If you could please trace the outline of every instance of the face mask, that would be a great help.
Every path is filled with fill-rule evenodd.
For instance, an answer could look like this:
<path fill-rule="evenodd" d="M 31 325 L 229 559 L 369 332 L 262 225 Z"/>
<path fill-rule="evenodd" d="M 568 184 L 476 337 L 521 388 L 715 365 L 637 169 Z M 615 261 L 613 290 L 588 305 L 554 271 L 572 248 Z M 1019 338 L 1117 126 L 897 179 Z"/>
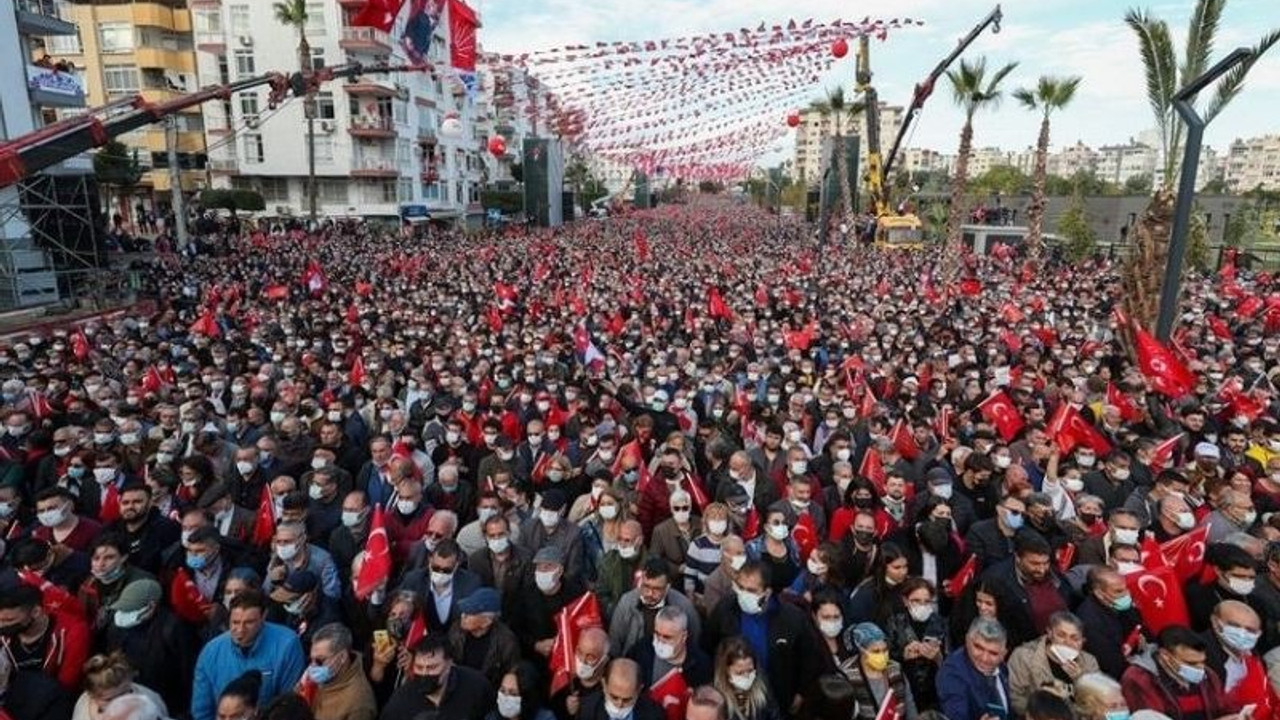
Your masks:
<path fill-rule="evenodd" d="M 1104 720 L 1129 720 L 1130 714 L 1128 710 L 1112 710 L 1110 711 L 1106 711 L 1104 715 Z"/>
<path fill-rule="evenodd" d="M 723 535 L 727 529 L 727 521 L 723 520 L 709 520 L 707 523 L 707 529 L 710 534 L 718 536 Z"/>
<path fill-rule="evenodd" d="M 789 534 L 789 531 L 786 525 L 780 524 L 772 524 L 768 526 L 768 533 L 771 538 L 777 541 L 781 541 L 787 538 Z"/>
<path fill-rule="evenodd" d="M 181 424 L 182 432 L 189 435 L 194 433 L 198 427 L 198 423 L 191 421 L 183 421 Z"/>
<path fill-rule="evenodd" d="M 1125 481 L 1130 477 L 1131 471 L 1126 468 L 1120 468 L 1112 471 L 1112 477 L 1118 481 Z"/>
<path fill-rule="evenodd" d="M 363 515 L 363 511 L 342 511 L 342 523 L 345 527 L 352 528 L 356 526 L 361 522 Z"/>
<path fill-rule="evenodd" d="M 478 519 L 482 526 L 488 520 L 498 514 L 498 510 L 496 508 L 488 507 L 482 507 L 477 510 Z"/>
<path fill-rule="evenodd" d="M 518 718 L 521 708 L 521 697 L 517 695 L 508 695 L 500 691 L 497 694 L 496 707 L 499 715 L 504 718 Z"/>
<path fill-rule="evenodd" d="M 1015 531 L 1023 527 L 1024 521 L 1024 517 L 1022 513 L 1005 510 L 1003 513 L 1005 519 L 1005 523 L 1009 529 Z"/>
<path fill-rule="evenodd" d="M 655 655 L 658 659 L 665 661 L 669 660 L 675 656 L 676 652 L 676 648 L 674 644 L 668 643 L 655 638 L 652 643 Z"/>
<path fill-rule="evenodd" d="M 806 566 L 811 575 L 820 576 L 826 573 L 828 569 L 828 566 L 812 556 L 807 561 Z"/>
<path fill-rule="evenodd" d="M 535 582 L 538 589 L 544 592 L 551 592 L 556 586 L 558 580 L 557 571 L 535 571 Z"/>
<path fill-rule="evenodd" d="M 1195 525 L 1195 518 L 1193 514 L 1187 511 L 1177 513 L 1175 520 L 1178 527 L 1183 530 L 1191 530 Z"/>
<path fill-rule="evenodd" d="M 294 616 L 300 616 L 304 613 L 305 597 L 300 597 L 285 604 L 283 608 L 287 613 Z"/>
<path fill-rule="evenodd" d="M 680 524 L 684 524 L 689 522 L 691 516 L 691 512 L 687 510 L 683 510 L 679 511 L 673 511 L 672 516 L 675 521 Z"/>
<path fill-rule="evenodd" d="M 730 684 L 737 690 L 744 693 L 750 691 L 755 683 L 757 675 L 755 671 L 750 672 L 742 675 L 730 675 Z"/>
<path fill-rule="evenodd" d="M 836 457 L 838 461 L 844 462 L 848 462 L 851 456 L 851 450 L 848 448 L 842 448 L 836 451 Z"/>
<path fill-rule="evenodd" d="M 308 489 L 308 495 L 313 500 L 319 500 L 323 498 L 324 491 L 319 485 L 311 485 Z"/>
<path fill-rule="evenodd" d="M 62 524 L 66 518 L 66 510 L 59 508 L 38 512 L 37 518 L 41 525 L 48 528 L 53 528 Z"/>
<path fill-rule="evenodd" d="M 739 571 L 744 565 L 747 559 L 746 555 L 738 555 L 730 557 L 729 563 L 732 570 Z"/>
<path fill-rule="evenodd" d="M 549 510 L 542 510 L 539 514 L 539 519 L 543 526 L 549 530 L 553 529 L 559 524 L 560 516 L 557 511 Z"/>
<path fill-rule="evenodd" d="M 327 460 L 323 458 L 317 457 L 311 461 L 311 465 L 312 469 L 319 470 L 325 468 L 327 465 Z"/>
<path fill-rule="evenodd" d="M 597 451 L 598 458 L 603 462 L 607 463 L 612 461 L 615 454 L 612 449 L 601 449 Z"/>
<path fill-rule="evenodd" d="M 237 471 L 243 476 L 247 476 L 253 471 L 255 464 L 249 461 L 237 461 L 236 464 Z"/>
<path fill-rule="evenodd" d="M 496 554 L 500 554 L 507 551 L 510 545 L 510 541 L 508 537 L 504 536 L 503 537 L 493 538 L 489 538 L 486 543 L 490 551 Z"/>
<path fill-rule="evenodd" d="M 298 555 L 299 549 L 296 544 L 284 544 L 286 545 L 281 545 L 276 548 L 276 555 L 283 561 L 288 562 L 292 560 Z"/>
<path fill-rule="evenodd" d="M 606 699 L 604 705 L 606 713 L 610 720 L 625 720 L 631 716 L 633 707 L 624 707 L 618 706 Z"/>
<path fill-rule="evenodd" d="M 951 498 L 953 493 L 953 485 L 949 483 L 930 486 L 932 494 L 942 499 L 947 500 Z"/>
<path fill-rule="evenodd" d="M 418 678 L 421 690 L 428 695 L 436 693 L 440 688 L 442 683 L 442 679 L 440 675 L 423 675 Z"/>
<path fill-rule="evenodd" d="M 863 545 L 871 544 L 875 539 L 875 535 L 874 531 L 860 530 L 854 530 L 854 537 L 856 542 Z"/>
<path fill-rule="evenodd" d="M 186 554 L 186 564 L 190 569 L 198 571 L 204 569 L 208 563 L 208 558 L 205 556 L 189 552 Z"/>
<path fill-rule="evenodd" d="M 318 685 L 325 685 L 333 679 L 334 674 L 331 668 L 326 665 L 309 665 L 306 672 L 308 679 Z"/>
<path fill-rule="evenodd" d="M 843 620 L 823 620 L 819 622 L 819 629 L 824 636 L 830 638 L 835 638 L 839 636 L 843 629 Z"/>
<path fill-rule="evenodd" d="M 446 572 L 430 571 L 430 577 L 432 584 L 436 587 L 445 587 L 451 583 L 453 576 L 453 572 L 445 573 Z"/>
<path fill-rule="evenodd" d="M 138 626 L 144 621 L 148 608 L 144 607 L 133 611 L 115 611 L 112 621 L 115 626 L 120 629 L 130 629 Z"/>
<path fill-rule="evenodd" d="M 1205 678 L 1205 670 L 1201 668 L 1182 664 L 1178 664 L 1177 675 L 1185 682 L 1191 685 L 1197 685 Z"/>
<path fill-rule="evenodd" d="M 414 513 L 418 506 L 418 502 L 413 500 L 398 500 L 396 506 L 399 513 L 403 515 L 410 515 Z"/>
<path fill-rule="evenodd" d="M 914 622 L 924 622 L 931 618 L 935 612 L 935 607 L 932 603 L 920 605 L 918 604 L 908 604 L 908 612 Z"/>
<path fill-rule="evenodd" d="M 1077 455 L 1077 463 L 1082 467 L 1093 467 L 1096 462 L 1096 456 L 1090 455 Z"/>
<path fill-rule="evenodd" d="M 1245 629 L 1233 626 L 1226 626 L 1221 628 L 1220 634 L 1224 642 L 1233 649 L 1242 653 L 1246 653 L 1252 650 L 1255 646 L 1259 638 L 1259 634 Z"/>
<path fill-rule="evenodd" d="M 1137 545 L 1139 541 L 1140 531 L 1135 529 L 1117 528 L 1113 528 L 1112 532 L 1114 541 L 1119 544 L 1126 545 Z"/>
<path fill-rule="evenodd" d="M 1255 587 L 1255 580 L 1231 577 L 1227 577 L 1227 584 L 1231 591 L 1238 595 L 1248 595 L 1252 593 Z"/>
<path fill-rule="evenodd" d="M 9 502 L 0 503 L 0 519 L 7 519 L 13 516 L 13 515 L 16 510 L 16 504 Z"/>
<path fill-rule="evenodd" d="M 68 477 L 75 479 L 80 479 L 84 477 L 86 470 L 84 466 L 70 466 L 67 470 Z"/>
<path fill-rule="evenodd" d="M 756 615 L 763 611 L 764 607 L 764 599 L 761 595 L 743 590 L 735 588 L 735 592 L 739 607 L 742 612 L 749 615 Z"/>
<path fill-rule="evenodd" d="M 878 672 L 883 670 L 888 667 L 889 661 L 889 655 L 887 651 L 882 652 L 864 653 L 864 661 L 868 669 Z"/>
<path fill-rule="evenodd" d="M 581 680 L 588 680 L 594 677 L 597 669 L 604 664 L 605 660 L 602 658 L 599 662 L 592 664 L 579 660 L 577 661 L 575 671 L 576 676 Z"/>
<path fill-rule="evenodd" d="M 1241 519 L 1242 523 L 1246 526 L 1250 526 L 1256 521 L 1257 517 L 1257 512 L 1252 510 L 1247 512 L 1243 515 Z"/>
<path fill-rule="evenodd" d="M 1012 464 L 1012 457 L 1005 455 L 998 455 L 993 457 L 993 463 L 997 469 L 1006 469 Z"/>
<path fill-rule="evenodd" d="M 167 465 L 175 459 L 173 453 L 161 452 L 156 453 L 156 461 L 158 465 Z"/>
<path fill-rule="evenodd" d="M 807 470 L 807 462 L 803 460 L 795 461 L 790 463 L 790 473 L 797 476 L 804 475 Z"/>
<path fill-rule="evenodd" d="M 136 433 L 124 433 L 119 436 L 120 443 L 127 446 L 134 446 L 140 443 L 140 436 Z"/>
<path fill-rule="evenodd" d="M 1061 663 L 1066 664 L 1073 663 L 1079 656 L 1079 650 L 1066 645 L 1054 643 L 1049 646 L 1049 650 Z"/>

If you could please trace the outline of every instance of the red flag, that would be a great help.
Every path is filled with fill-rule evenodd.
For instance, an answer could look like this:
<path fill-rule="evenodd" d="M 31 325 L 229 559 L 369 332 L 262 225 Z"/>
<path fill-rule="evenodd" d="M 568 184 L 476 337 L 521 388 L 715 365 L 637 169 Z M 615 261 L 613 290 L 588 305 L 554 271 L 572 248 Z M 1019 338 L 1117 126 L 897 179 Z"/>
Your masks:
<path fill-rule="evenodd" d="M 757 286 L 754 295 L 754 300 L 758 306 L 766 306 L 769 301 L 769 295 L 765 285 L 762 284 Z"/>
<path fill-rule="evenodd" d="M 381 504 L 377 504 L 374 509 L 370 527 L 370 532 L 364 548 L 365 557 L 355 584 L 355 595 L 358 600 L 367 599 L 379 585 L 385 582 L 390 578 L 392 567 L 389 543 Z"/>
<path fill-rule="evenodd" d="M 982 284 L 977 278 L 966 278 L 960 282 L 960 292 L 964 295 L 970 297 L 975 297 L 981 294 L 982 290 Z"/>
<path fill-rule="evenodd" d="M 733 319 L 733 314 L 724 299 L 719 288 L 714 286 L 710 286 L 707 291 L 707 310 L 708 314 L 712 319 L 730 321 Z"/>
<path fill-rule="evenodd" d="M 591 627 L 603 627 L 603 616 L 595 593 L 589 591 L 556 613 L 554 619 L 557 630 L 549 662 L 552 675 L 550 695 L 554 695 L 569 684 L 571 678 L 576 676 L 576 644 L 582 630 Z"/>
<path fill-rule="evenodd" d="M 47 397 L 44 393 L 33 390 L 29 392 L 31 411 L 36 420 L 44 420 L 49 418 L 54 414 L 54 410 Z"/>
<path fill-rule="evenodd" d="M 976 555 L 970 555 L 967 560 L 950 579 L 944 582 L 944 592 L 948 598 L 956 599 L 960 597 L 968 585 L 976 576 L 978 568 L 978 559 Z"/>
<path fill-rule="evenodd" d="M 1214 315 L 1209 317 L 1208 321 L 1211 329 L 1215 336 L 1221 340 L 1232 340 L 1233 334 L 1226 322 L 1218 316 Z"/>
<path fill-rule="evenodd" d="M 1107 390 L 1107 403 L 1118 408 L 1121 414 L 1122 419 L 1127 422 L 1135 422 L 1142 419 L 1142 412 L 1128 395 L 1122 392 L 1112 383 L 1108 381 Z"/>
<path fill-rule="evenodd" d="M 1011 324 L 1016 324 L 1022 322 L 1025 318 L 1025 314 L 1015 305 L 1010 301 L 1006 301 L 1000 308 L 999 313 L 1002 319 Z"/>
<path fill-rule="evenodd" d="M 304 672 L 295 687 L 294 692 L 305 702 L 308 707 L 313 707 L 319 688 L 317 684 L 311 679 L 308 673 Z"/>
<path fill-rule="evenodd" d="M 646 236 L 642 230 L 637 230 L 633 237 L 637 261 L 642 263 L 648 260 L 650 252 L 649 245 Z"/>
<path fill-rule="evenodd" d="M 214 315 L 213 310 L 206 310 L 190 327 L 190 333 L 204 335 L 207 337 L 218 337 L 220 334 L 220 329 Z"/>
<path fill-rule="evenodd" d="M 151 364 L 148 368 L 142 382 L 142 387 L 147 392 L 157 392 L 161 390 L 165 383 L 159 372 L 155 366 Z"/>
<path fill-rule="evenodd" d="M 951 429 L 952 421 L 952 412 L 950 406 L 944 406 L 940 411 L 934 423 L 934 428 L 941 440 L 951 439 L 952 435 Z"/>
<path fill-rule="evenodd" d="M 1063 454 L 1068 454 L 1076 447 L 1081 445 L 1091 448 L 1098 456 L 1104 456 L 1110 452 L 1112 447 L 1109 441 L 1077 411 L 1071 405 L 1063 403 L 1054 414 L 1046 428 L 1046 433 L 1056 441 Z"/>
<path fill-rule="evenodd" d="M 275 520 L 273 499 L 268 486 L 264 485 L 260 497 L 259 507 L 256 515 L 252 538 L 253 544 L 262 547 L 269 544 L 275 532 Z"/>
<path fill-rule="evenodd" d="M 1174 452 L 1185 433 L 1181 433 L 1162 442 L 1154 448 L 1152 453 L 1151 468 L 1153 472 L 1159 472 L 1165 468 L 1166 464 L 1172 460 Z"/>
<path fill-rule="evenodd" d="M 77 361 L 83 361 L 89 356 L 90 350 L 90 344 L 82 329 L 77 329 L 71 338 L 73 354 Z"/>
<path fill-rule="evenodd" d="M 366 297 L 372 293 L 373 289 L 373 284 L 365 281 L 357 281 L 354 286 L 356 294 L 362 297 Z"/>
<path fill-rule="evenodd" d="M 207 619 L 204 610 L 208 604 L 202 595 L 194 581 L 185 567 L 179 567 L 174 575 L 170 587 L 170 601 L 175 614 L 185 621 L 192 623 L 203 624 Z"/>
<path fill-rule="evenodd" d="M 910 428 L 904 419 L 899 419 L 891 432 L 891 441 L 902 457 L 909 461 L 913 461 L 919 456 L 921 451 Z"/>
<path fill-rule="evenodd" d="M 370 27 L 378 29 L 384 32 L 390 32 L 402 6 L 404 0 L 367 0 L 366 4 L 350 19 L 349 24 L 354 27 Z"/>
<path fill-rule="evenodd" d="M 302 283 L 312 295 L 318 295 L 324 292 L 327 287 L 328 283 L 327 279 L 321 267 L 315 260 L 310 260 L 307 265 L 301 278 Z M 371 2 L 379 2 L 379 0 L 371 0 Z M 353 21 L 353 25 L 358 24 Z"/>
<path fill-rule="evenodd" d="M 994 425 L 1006 442 L 1011 442 L 1017 435 L 1024 425 L 1023 419 L 1011 400 L 1002 390 L 997 390 L 977 407 L 983 418 Z"/>
<path fill-rule="evenodd" d="M 47 613 L 68 613 L 81 618 L 85 618 L 85 611 L 79 599 L 64 588 L 47 580 L 38 572 L 26 569 L 16 571 L 20 581 L 32 587 L 39 589 L 42 593 L 42 606 Z"/>
<path fill-rule="evenodd" d="M 1254 295 L 1250 295 L 1237 305 L 1236 310 L 1237 317 L 1246 320 L 1253 317 L 1260 310 L 1264 307 L 1264 301 L 1260 298 Z"/>
<path fill-rule="evenodd" d="M 1060 572 L 1065 572 L 1071 567 L 1076 555 L 1076 544 L 1068 542 L 1058 549 L 1055 555 L 1057 566 Z"/>
<path fill-rule="evenodd" d="M 753 539 L 759 535 L 760 529 L 760 518 L 757 508 L 752 504 L 748 510 L 744 523 L 742 537 L 744 541 Z"/>
<path fill-rule="evenodd" d="M 797 522 L 791 533 L 792 539 L 797 546 L 801 561 L 805 562 L 816 547 L 819 540 L 812 516 L 807 511 L 798 514 Z"/>
<path fill-rule="evenodd" d="M 349 385 L 354 388 L 360 386 L 366 378 L 366 371 L 362 357 L 357 357 L 352 366 L 349 375 Z"/>
<path fill-rule="evenodd" d="M 684 720 L 687 701 L 692 694 L 680 668 L 673 668 L 651 686 L 649 693 L 650 698 L 662 708 L 666 720 Z"/>
<path fill-rule="evenodd" d="M 1185 582 L 1200 575 L 1204 565 L 1205 553 L 1209 529 L 1208 525 L 1201 525 L 1182 535 L 1172 539 L 1160 545 L 1160 551 L 1165 563 L 1173 567 L 1179 581 Z"/>
<path fill-rule="evenodd" d="M 282 284 L 274 284 L 264 288 L 263 294 L 265 298 L 272 300 L 284 300 L 288 298 L 289 294 L 288 287 Z"/>
<path fill-rule="evenodd" d="M 885 485 L 887 480 L 887 474 L 883 466 L 879 452 L 875 447 L 870 447 L 865 452 L 858 471 L 860 475 L 868 479 L 876 490 L 877 496 L 883 498 L 886 493 Z"/>
<path fill-rule="evenodd" d="M 1141 615 L 1144 625 L 1153 633 L 1157 634 L 1166 627 L 1172 625 L 1189 625 L 1189 615 L 1181 586 L 1177 579 L 1173 568 L 1165 567 L 1149 568 L 1127 575 L 1125 579 L 1133 599 L 1134 605 Z"/>
<path fill-rule="evenodd" d="M 1141 328 L 1135 327 L 1137 350 L 1139 366 L 1144 376 L 1149 380 L 1156 391 L 1173 399 L 1178 399 L 1191 392 L 1196 384 L 1195 377 L 1173 354 L 1170 350 L 1159 343 L 1152 335 Z"/>
<path fill-rule="evenodd" d="M 120 518 L 119 492 L 114 482 L 113 482 L 106 487 L 106 496 L 101 505 L 98 518 L 100 522 L 104 525 L 115 521 Z"/>
<path fill-rule="evenodd" d="M 864 391 L 859 410 L 859 415 L 861 419 L 870 418 L 873 414 L 878 400 L 873 390 L 869 384 L 865 384 Z"/>
<path fill-rule="evenodd" d="M 1132 630 L 1122 646 L 1122 654 L 1127 658 L 1131 656 L 1133 652 L 1137 650 L 1143 638 L 1143 626 L 1139 623 Z"/>
<path fill-rule="evenodd" d="M 894 690 L 891 687 L 887 692 L 878 710 L 874 720 L 901 720 L 902 714 L 901 703 Z"/>

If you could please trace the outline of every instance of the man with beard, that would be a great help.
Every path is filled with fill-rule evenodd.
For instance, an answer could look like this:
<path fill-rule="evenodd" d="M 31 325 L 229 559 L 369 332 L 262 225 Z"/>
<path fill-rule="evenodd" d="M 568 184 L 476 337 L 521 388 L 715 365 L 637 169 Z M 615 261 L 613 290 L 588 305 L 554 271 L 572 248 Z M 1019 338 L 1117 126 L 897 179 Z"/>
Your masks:
<path fill-rule="evenodd" d="M 162 557 L 164 550 L 177 541 L 180 535 L 180 528 L 176 522 L 161 515 L 151 504 L 152 492 L 150 486 L 139 482 L 133 482 L 124 486 L 118 497 L 120 518 L 107 526 L 107 532 L 121 532 L 129 542 L 129 564 L 153 575 L 159 575 L 162 568 Z"/>

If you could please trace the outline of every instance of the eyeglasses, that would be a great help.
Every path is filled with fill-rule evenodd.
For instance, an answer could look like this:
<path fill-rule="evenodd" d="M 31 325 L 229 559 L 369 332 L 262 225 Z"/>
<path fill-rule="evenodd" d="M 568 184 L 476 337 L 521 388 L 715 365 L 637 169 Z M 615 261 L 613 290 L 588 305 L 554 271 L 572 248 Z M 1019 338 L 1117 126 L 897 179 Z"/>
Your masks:
<path fill-rule="evenodd" d="M 692 507 L 688 506 L 672 506 L 671 509 L 673 512 L 690 511 Z"/>

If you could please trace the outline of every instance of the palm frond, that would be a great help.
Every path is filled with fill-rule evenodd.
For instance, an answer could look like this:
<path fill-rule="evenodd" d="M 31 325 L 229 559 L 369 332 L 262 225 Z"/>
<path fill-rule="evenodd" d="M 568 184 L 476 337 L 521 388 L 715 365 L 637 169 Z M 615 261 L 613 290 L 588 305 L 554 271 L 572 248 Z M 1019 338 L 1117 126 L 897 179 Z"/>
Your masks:
<path fill-rule="evenodd" d="M 1146 77 L 1148 101 L 1156 118 L 1162 137 L 1168 138 L 1172 101 L 1176 91 L 1176 64 L 1173 47 L 1167 24 L 1163 21 L 1150 17 L 1146 11 L 1132 9 L 1126 13 L 1125 21 L 1137 36 Z"/>
<path fill-rule="evenodd" d="M 1259 40 L 1252 49 L 1252 57 L 1231 69 L 1217 84 L 1214 95 L 1207 108 L 1205 115 L 1206 121 L 1212 121 L 1238 94 L 1242 88 L 1247 74 L 1258 60 L 1275 45 L 1280 41 L 1280 30 L 1273 30 Z"/>
<path fill-rule="evenodd" d="M 1038 92 L 1025 88 L 1018 88 L 1012 92 L 1012 96 L 1022 105 L 1029 110 L 1036 110 L 1040 108 L 1039 98 L 1043 96 Z M 1042 83 L 1045 78 L 1041 78 Z"/>
<path fill-rule="evenodd" d="M 1070 103 L 1082 82 L 1083 78 L 1079 76 L 1074 76 L 1060 79 L 1056 82 L 1056 90 L 1052 98 L 1052 104 L 1055 109 L 1061 109 Z"/>
<path fill-rule="evenodd" d="M 1204 73 L 1212 56 L 1213 48 L 1221 17 L 1227 0 L 1198 0 L 1190 20 L 1183 64 L 1180 70 L 1180 85 L 1185 85 L 1195 78 Z"/>

